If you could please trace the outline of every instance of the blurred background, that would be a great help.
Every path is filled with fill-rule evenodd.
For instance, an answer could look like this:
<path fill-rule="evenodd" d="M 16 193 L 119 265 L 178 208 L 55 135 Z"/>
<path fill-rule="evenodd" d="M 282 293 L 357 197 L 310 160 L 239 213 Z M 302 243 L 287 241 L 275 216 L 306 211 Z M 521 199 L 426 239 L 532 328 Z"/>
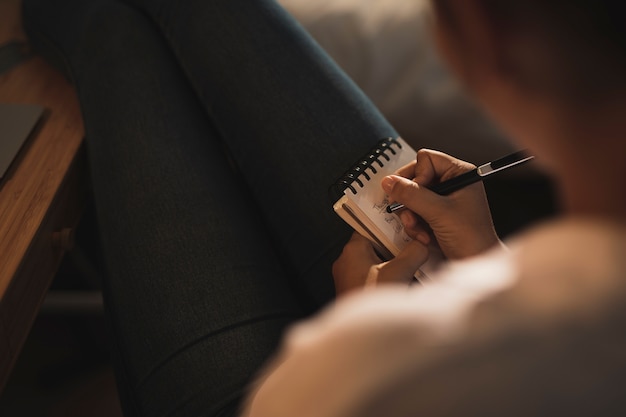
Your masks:
<path fill-rule="evenodd" d="M 279 0 L 284 5 L 372 99 L 405 139 L 416 148 L 426 147 L 438 149 L 478 165 L 516 150 L 516 145 L 485 119 L 439 62 L 428 33 L 428 3 L 424 0 Z M 66 255 L 7 385 L 0 398 L 0 416 L 121 416 L 109 356 L 109 344 L 99 291 L 103 269 L 93 206 L 88 206 L 76 234 L 76 247 Z M 551 182 L 541 170 L 538 161 L 513 170 L 485 184 L 497 230 L 504 239 L 524 227 L 550 217 L 558 211 Z"/>

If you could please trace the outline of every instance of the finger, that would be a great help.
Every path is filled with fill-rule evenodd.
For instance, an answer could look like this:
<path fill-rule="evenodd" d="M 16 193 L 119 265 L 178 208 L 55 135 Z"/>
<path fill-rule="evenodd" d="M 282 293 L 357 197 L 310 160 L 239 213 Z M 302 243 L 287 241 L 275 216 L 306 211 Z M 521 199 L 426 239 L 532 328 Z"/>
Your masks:
<path fill-rule="evenodd" d="M 423 219 L 422 219 L 410 210 L 400 210 L 399 217 L 403 225 L 406 234 L 413 239 L 418 239 L 422 244 L 428 245 L 431 239 L 430 234 L 430 229 Z"/>
<path fill-rule="evenodd" d="M 448 179 L 461 174 L 475 168 L 472 164 L 453 157 L 441 152 L 428 149 L 422 149 L 416 153 L 416 159 L 397 170 L 394 174 L 413 180 L 418 183 L 424 185 L 428 185 Z"/>
<path fill-rule="evenodd" d="M 376 265 L 382 262 L 376 255 L 369 240 L 354 232 L 350 240 L 346 243 L 340 256 L 332 265 L 332 272 L 336 291 L 338 295 L 346 293 L 354 289 L 363 287 L 372 268 Z"/>
<path fill-rule="evenodd" d="M 388 282 L 410 282 L 418 269 L 428 260 L 428 250 L 426 246 L 415 239 L 407 245 L 395 258 L 385 263 L 378 266 L 377 283 Z"/>
<path fill-rule="evenodd" d="M 424 185 L 429 185 L 447 180 L 469 171 L 476 167 L 472 164 L 453 157 L 441 152 L 428 149 L 422 149 L 417 153 L 416 162 L 413 180 L 418 183 Z"/>
<path fill-rule="evenodd" d="M 444 198 L 421 186 L 415 182 L 399 176 L 391 175 L 384 178 L 382 182 L 382 186 L 384 190 L 389 196 L 390 200 L 398 202 L 421 217 L 428 223 L 445 209 L 446 203 Z"/>
<path fill-rule="evenodd" d="M 417 162 L 417 160 L 413 160 L 413 161 L 409 163 L 398 169 L 395 173 L 395 174 L 409 179 L 413 179 L 415 176 L 415 169 Z"/>
<path fill-rule="evenodd" d="M 380 263 L 381 259 L 377 255 L 372 245 L 371 241 L 357 232 L 353 232 L 352 236 L 348 242 L 344 247 L 344 252 L 347 252 L 350 257 L 359 258 L 365 263 L 369 263 L 371 265 Z"/>

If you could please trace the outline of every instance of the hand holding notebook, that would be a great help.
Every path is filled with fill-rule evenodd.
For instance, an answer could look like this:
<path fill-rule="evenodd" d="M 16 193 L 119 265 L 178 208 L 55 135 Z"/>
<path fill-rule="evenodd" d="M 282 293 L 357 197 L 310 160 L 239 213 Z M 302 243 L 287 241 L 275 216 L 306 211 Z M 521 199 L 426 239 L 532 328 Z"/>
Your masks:
<path fill-rule="evenodd" d="M 370 240 L 384 259 L 392 259 L 411 241 L 398 217 L 393 214 L 399 207 L 393 203 L 380 186 L 382 179 L 415 160 L 417 152 L 401 139 L 387 139 L 382 141 L 358 162 L 336 183 L 335 187 L 342 193 L 336 200 L 333 206 L 338 215 L 354 228 L 358 232 Z M 522 151 L 464 173 L 447 181 L 439 183 L 430 189 L 437 194 L 446 195 L 481 180 L 488 175 L 522 163 L 532 159 L 523 152 Z M 431 257 L 429 261 L 422 269 L 429 270 L 438 264 L 442 257 L 436 244 L 430 245 Z M 478 235 L 478 240 L 472 249 L 483 249 Z M 492 234 L 487 241 L 498 241 L 494 230 Z M 419 271 L 416 278 L 424 277 L 424 273 Z M 486 215 L 490 224 L 490 218 L 486 207 Z"/>
<path fill-rule="evenodd" d="M 373 241 L 381 255 L 388 259 L 396 255 L 411 239 L 404 231 L 402 224 L 397 216 L 387 212 L 387 208 L 391 203 L 380 185 L 383 178 L 415 159 L 416 152 L 402 139 L 387 139 L 382 141 L 340 179 L 336 186 L 342 189 L 343 194 L 333 205 L 334 210 L 359 233 Z"/>
<path fill-rule="evenodd" d="M 342 193 L 333 206 L 336 213 L 354 229 L 373 243 L 378 253 L 387 260 L 396 256 L 412 239 L 407 235 L 399 218 L 396 214 L 387 212 L 387 207 L 392 203 L 381 187 L 380 183 L 384 177 L 393 173 L 403 166 L 415 160 L 416 152 L 412 147 L 401 138 L 393 139 L 389 138 L 382 141 L 358 162 L 335 184 L 335 188 Z M 419 280 L 427 277 L 423 271 L 418 271 L 415 277 Z M 429 264 L 433 264 L 435 257 L 431 257 Z"/>

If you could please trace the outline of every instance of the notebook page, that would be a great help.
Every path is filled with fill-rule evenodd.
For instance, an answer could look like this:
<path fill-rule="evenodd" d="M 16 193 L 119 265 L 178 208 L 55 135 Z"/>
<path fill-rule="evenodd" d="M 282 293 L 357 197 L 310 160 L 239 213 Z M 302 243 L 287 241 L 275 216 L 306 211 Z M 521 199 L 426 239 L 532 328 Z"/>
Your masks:
<path fill-rule="evenodd" d="M 392 144 L 392 148 L 396 151 L 395 155 L 387 150 L 386 155 L 391 159 L 387 161 L 383 156 L 379 158 L 384 167 L 376 163 L 372 164 L 378 172 L 374 173 L 370 168 L 366 171 L 370 178 L 366 179 L 362 174 L 359 179 L 363 184 L 362 188 L 358 183 L 353 185 L 357 192 L 355 195 L 350 189 L 345 189 L 345 196 L 350 201 L 349 205 L 357 207 L 368 219 L 361 219 L 365 225 L 369 223 L 380 230 L 386 239 L 380 236 L 379 238 L 394 256 L 412 240 L 406 235 L 404 228 L 396 213 L 386 213 L 386 208 L 391 202 L 381 186 L 381 182 L 384 177 L 393 173 L 401 167 L 415 160 L 416 153 L 408 144 L 401 139 L 397 140 L 402 145 L 401 149 Z"/>

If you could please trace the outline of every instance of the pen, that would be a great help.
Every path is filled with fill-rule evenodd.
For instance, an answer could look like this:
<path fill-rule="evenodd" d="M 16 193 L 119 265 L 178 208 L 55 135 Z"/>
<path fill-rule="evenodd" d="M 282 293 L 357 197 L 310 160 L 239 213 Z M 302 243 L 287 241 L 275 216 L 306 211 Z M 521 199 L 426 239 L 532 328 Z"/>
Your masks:
<path fill-rule="evenodd" d="M 432 191 L 440 195 L 447 195 L 464 187 L 482 180 L 491 175 L 531 160 L 535 156 L 529 156 L 527 152 L 523 150 L 511 154 L 496 160 L 482 165 L 473 170 L 428 188 Z M 404 204 L 394 203 L 388 206 L 386 210 L 389 214 L 404 208 Z"/>

